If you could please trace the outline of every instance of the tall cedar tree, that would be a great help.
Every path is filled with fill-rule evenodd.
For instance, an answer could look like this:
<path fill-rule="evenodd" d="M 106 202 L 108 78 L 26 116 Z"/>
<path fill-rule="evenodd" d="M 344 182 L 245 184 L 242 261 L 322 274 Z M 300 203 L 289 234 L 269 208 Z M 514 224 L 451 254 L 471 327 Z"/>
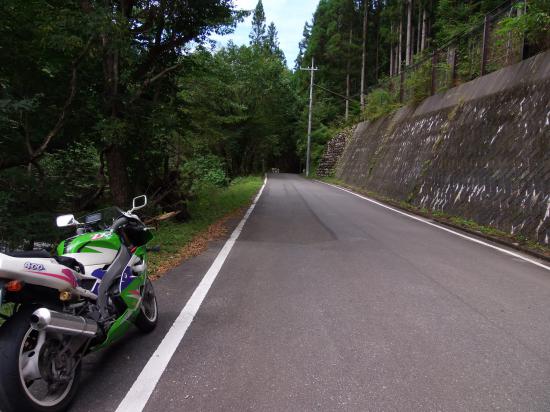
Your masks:
<path fill-rule="evenodd" d="M 266 18 L 263 5 L 262 0 L 259 0 L 253 12 L 252 23 L 252 28 L 249 36 L 250 40 L 250 45 L 259 46 L 264 44 L 266 37 Z"/>

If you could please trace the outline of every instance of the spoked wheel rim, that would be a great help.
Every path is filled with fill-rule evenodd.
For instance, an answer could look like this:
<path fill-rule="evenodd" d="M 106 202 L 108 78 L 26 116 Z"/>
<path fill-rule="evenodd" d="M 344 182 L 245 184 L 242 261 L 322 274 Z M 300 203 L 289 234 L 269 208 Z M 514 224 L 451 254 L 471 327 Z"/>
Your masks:
<path fill-rule="evenodd" d="M 19 374 L 23 390 L 28 397 L 35 403 L 43 407 L 50 407 L 58 405 L 65 400 L 70 392 L 75 380 L 75 372 L 73 371 L 70 379 L 63 383 L 50 384 L 42 376 L 39 364 L 42 358 L 47 338 L 46 331 L 36 331 L 31 328 L 29 328 L 22 341 L 19 356 Z M 53 367 L 53 364 L 48 367 Z"/>
<path fill-rule="evenodd" d="M 158 311 L 156 298 L 153 287 L 150 281 L 147 280 L 143 288 L 142 300 L 141 305 L 141 311 L 146 318 L 151 322 L 155 322 L 158 315 Z"/>

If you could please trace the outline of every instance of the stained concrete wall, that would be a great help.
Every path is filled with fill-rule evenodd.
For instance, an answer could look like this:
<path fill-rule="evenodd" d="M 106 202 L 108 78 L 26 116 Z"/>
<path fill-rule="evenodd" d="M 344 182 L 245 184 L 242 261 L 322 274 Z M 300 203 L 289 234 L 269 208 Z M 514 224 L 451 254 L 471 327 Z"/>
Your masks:
<path fill-rule="evenodd" d="M 521 234 L 545 244 L 550 243 L 550 51 L 429 98 L 416 107 L 405 107 L 393 115 L 371 123 L 365 122 L 358 125 L 338 163 L 336 176 L 350 184 L 399 200 L 406 200 L 416 205 L 460 216 L 516 234 Z"/>

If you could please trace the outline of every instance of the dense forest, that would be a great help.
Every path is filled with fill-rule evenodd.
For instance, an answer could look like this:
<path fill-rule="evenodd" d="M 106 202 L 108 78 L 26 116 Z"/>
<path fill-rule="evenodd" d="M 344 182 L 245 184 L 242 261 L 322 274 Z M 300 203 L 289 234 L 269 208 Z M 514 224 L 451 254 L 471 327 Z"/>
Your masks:
<path fill-rule="evenodd" d="M 267 25 L 261 3 L 254 12 L 249 45 L 215 49 L 209 38 L 212 33 L 227 34 L 251 11 L 238 11 L 231 0 L 152 1 L 122 0 L 105 1 L 85 0 L 8 0 L 0 2 L 0 148 L 0 241 L 15 247 L 32 247 L 34 242 L 52 239 L 56 235 L 52 220 L 56 213 L 85 211 L 111 204 L 127 206 L 132 195 L 146 193 L 152 206 L 150 213 L 179 210 L 179 219 L 188 218 L 187 203 L 197 186 L 203 183 L 222 186 L 235 176 L 259 173 L 276 164 L 283 168 L 296 170 L 295 127 L 298 101 L 291 72 L 278 45 L 277 30 L 273 24 Z"/>
<path fill-rule="evenodd" d="M 471 48 L 475 46 L 480 52 L 484 16 L 498 14 L 499 22 L 493 21 L 493 28 L 496 34 L 507 40 L 515 33 L 531 47 L 530 51 L 519 58 L 524 58 L 550 47 L 550 0 L 515 1 L 497 0 L 320 0 L 311 22 L 306 21 L 295 67 L 301 96 L 306 96 L 309 85 L 309 73 L 298 70 L 311 65 L 312 58 L 319 69 L 316 74 L 313 144 L 312 150 L 314 163 L 321 153 L 327 140 L 334 135 L 335 129 L 383 114 L 407 102 L 399 102 L 397 96 L 388 92 L 388 86 L 383 84 L 384 80 L 393 76 L 398 79 L 400 72 L 410 69 L 424 58 L 429 60 L 432 52 L 448 45 L 454 39 L 458 47 Z M 459 63 L 473 70 L 465 80 L 479 76 L 479 65 L 477 61 L 468 62 L 463 59 Z M 418 89 L 414 82 L 422 82 L 423 71 L 409 79 L 411 88 Z M 299 128 L 306 131 L 307 108 L 303 107 Z M 298 143 L 299 154 L 303 157 L 305 152 L 305 137 L 303 133 Z M 426 97 L 422 92 L 408 101 L 414 103 Z"/>
<path fill-rule="evenodd" d="M 223 186 L 236 176 L 262 173 L 272 167 L 299 173 L 304 166 L 309 73 L 299 70 L 315 59 L 316 75 L 313 146 L 314 161 L 335 129 L 362 119 L 367 110 L 378 107 L 376 86 L 382 78 L 394 76 L 452 38 L 483 21 L 483 16 L 500 5 L 504 0 L 321 0 L 310 22 L 306 22 L 293 71 L 286 66 L 295 56 L 284 56 L 279 46 L 276 26 L 268 23 L 261 0 L 253 11 L 238 10 L 232 0 L 3 0 L 0 5 L 0 243 L 15 247 L 33 247 L 34 242 L 54 239 L 53 215 L 65 212 L 80 212 L 112 204 L 126 206 L 133 195 L 147 193 L 152 206 L 150 212 L 178 211 L 181 220 L 189 218 L 187 205 L 199 185 Z M 530 0 L 527 10 L 521 1 L 515 6 L 519 12 L 509 16 L 503 29 L 527 33 L 531 44 L 547 48 L 550 25 L 549 0 Z M 213 34 L 228 34 L 251 13 L 250 44 L 219 47 L 210 39 Z"/>

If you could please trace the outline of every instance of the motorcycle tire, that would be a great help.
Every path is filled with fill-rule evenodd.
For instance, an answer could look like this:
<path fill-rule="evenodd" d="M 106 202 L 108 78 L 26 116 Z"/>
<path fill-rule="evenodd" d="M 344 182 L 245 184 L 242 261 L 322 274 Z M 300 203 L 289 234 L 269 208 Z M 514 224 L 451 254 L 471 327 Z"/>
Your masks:
<path fill-rule="evenodd" d="M 158 307 L 156 297 L 152 283 L 148 278 L 143 287 L 142 296 L 142 300 L 139 313 L 136 318 L 134 324 L 141 332 L 146 333 L 152 332 L 155 328 L 158 322 Z"/>
<path fill-rule="evenodd" d="M 76 368 L 72 380 L 59 398 L 42 404 L 31 397 L 29 389 L 34 383 L 25 387 L 21 376 L 20 357 L 23 345 L 29 340 L 30 324 L 30 318 L 36 307 L 22 307 L 0 327 L 0 410 L 4 412 L 61 412 L 67 410 L 77 393 L 81 367 L 80 363 Z"/>

